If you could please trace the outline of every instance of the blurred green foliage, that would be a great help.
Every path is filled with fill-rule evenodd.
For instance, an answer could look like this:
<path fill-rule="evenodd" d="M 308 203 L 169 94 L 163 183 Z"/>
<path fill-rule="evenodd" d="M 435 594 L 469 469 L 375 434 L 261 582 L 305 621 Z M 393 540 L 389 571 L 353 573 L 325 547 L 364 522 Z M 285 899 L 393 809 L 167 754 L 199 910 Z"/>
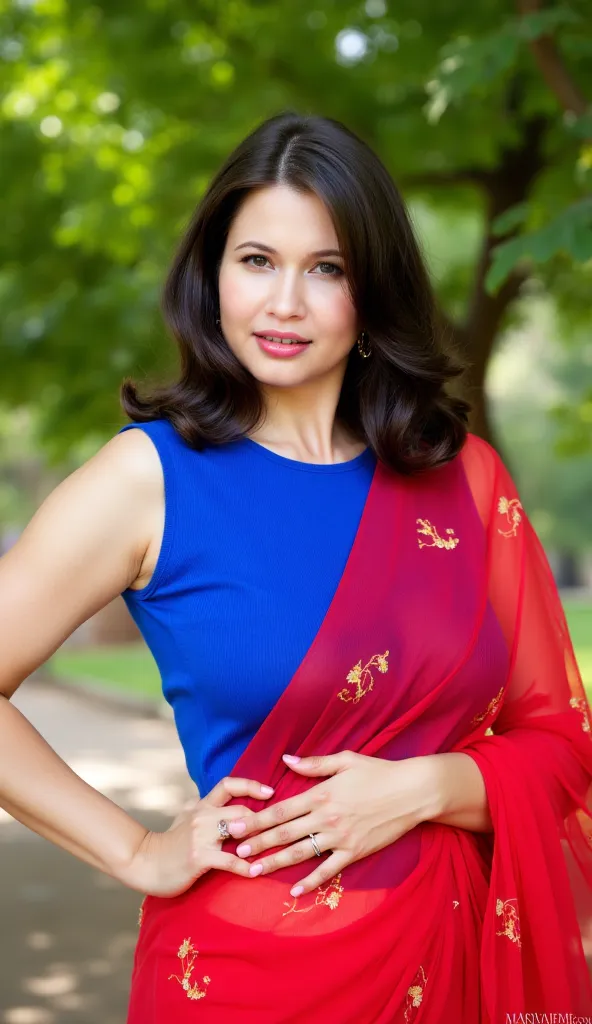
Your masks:
<path fill-rule="evenodd" d="M 173 347 L 164 337 L 157 306 L 160 286 L 176 241 L 213 172 L 235 144 L 263 118 L 287 107 L 339 117 L 378 151 L 411 202 L 420 226 L 439 225 L 439 239 L 422 231 L 442 304 L 460 344 L 484 367 L 500 329 L 513 321 L 512 304 L 522 283 L 533 272 L 554 297 L 563 334 L 572 333 L 589 309 L 592 245 L 590 116 L 564 111 L 533 60 L 532 43 L 548 34 L 584 95 L 592 96 L 592 30 L 588 0 L 575 0 L 521 17 L 510 0 L 488 0 L 472 5 L 437 5 L 431 0 L 367 1 L 305 0 L 291 5 L 270 0 L 102 0 L 0 0 L 0 110 L 0 204 L 1 398 L 10 405 L 34 404 L 39 414 L 39 434 L 50 456 L 61 458 L 82 436 L 108 437 L 120 423 L 117 393 L 122 376 L 159 377 L 173 370 Z M 568 420 L 592 400 L 585 392 L 570 403 Z M 579 443 L 591 444 L 585 415 Z"/>
<path fill-rule="evenodd" d="M 585 331 L 581 337 L 574 336 L 570 345 L 557 345 L 557 320 L 549 299 L 529 297 L 524 322 L 516 332 L 508 332 L 492 361 L 489 390 L 496 430 L 507 462 L 516 479 L 524 505 L 541 540 L 547 548 L 563 555 L 578 556 L 586 550 L 592 551 L 592 449 L 583 446 L 580 431 L 582 405 L 578 407 L 577 398 L 583 387 L 592 390 L 592 347 L 586 343 Z"/>

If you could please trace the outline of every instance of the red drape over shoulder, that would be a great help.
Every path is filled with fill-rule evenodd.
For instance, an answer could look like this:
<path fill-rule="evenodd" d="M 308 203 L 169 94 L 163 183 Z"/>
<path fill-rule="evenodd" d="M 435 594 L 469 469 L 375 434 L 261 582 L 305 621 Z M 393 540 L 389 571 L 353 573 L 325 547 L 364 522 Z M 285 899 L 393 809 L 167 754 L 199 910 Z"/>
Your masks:
<path fill-rule="evenodd" d="M 304 875 L 302 862 L 250 880 L 221 871 L 208 871 L 185 892 L 169 900 L 148 895 L 135 956 L 128 1024 L 225 1024 L 238 1015 L 242 1024 L 491 1024 L 507 1024 L 509 1014 L 592 1012 L 592 994 L 576 907 L 583 921 L 592 889 L 592 746 L 590 715 L 557 591 L 547 561 L 504 464 L 491 447 L 470 434 L 460 456 L 439 469 L 405 479 L 378 463 L 353 547 L 328 611 L 298 670 L 232 772 L 275 786 L 270 806 L 322 782 L 289 771 L 281 754 L 330 754 L 346 749 L 395 761 L 456 750 L 472 756 L 484 776 L 494 832 L 483 835 L 432 821 L 423 823 L 382 849 L 347 866 L 338 876 L 296 902 L 288 890 Z M 238 800 L 258 811 L 258 801 Z"/>

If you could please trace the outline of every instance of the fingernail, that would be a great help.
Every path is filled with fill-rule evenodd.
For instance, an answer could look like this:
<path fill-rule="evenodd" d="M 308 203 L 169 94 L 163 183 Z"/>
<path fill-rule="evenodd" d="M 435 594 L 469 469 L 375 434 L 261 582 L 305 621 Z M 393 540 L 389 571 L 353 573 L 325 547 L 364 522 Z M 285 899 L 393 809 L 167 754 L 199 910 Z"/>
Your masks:
<path fill-rule="evenodd" d="M 304 891 L 304 887 L 302 885 L 298 885 L 293 887 L 290 891 L 290 893 L 293 897 L 297 897 L 301 895 Z"/>
<path fill-rule="evenodd" d="M 242 834 L 246 828 L 246 823 L 241 821 L 237 821 L 229 824 L 228 828 L 233 834 L 238 835 Z"/>
<path fill-rule="evenodd" d="M 251 855 L 251 845 L 244 843 L 237 847 L 236 853 L 240 857 L 245 857 Z"/>
<path fill-rule="evenodd" d="M 297 764 L 301 759 L 299 756 L 283 754 L 283 760 L 290 764 Z"/>
<path fill-rule="evenodd" d="M 263 870 L 263 864 L 255 864 L 250 867 L 249 871 L 250 877 L 255 877 L 260 874 Z"/>
<path fill-rule="evenodd" d="M 273 788 L 267 785 L 262 784 L 260 788 L 261 789 L 261 793 L 265 796 L 270 796 L 273 794 L 274 790 Z"/>

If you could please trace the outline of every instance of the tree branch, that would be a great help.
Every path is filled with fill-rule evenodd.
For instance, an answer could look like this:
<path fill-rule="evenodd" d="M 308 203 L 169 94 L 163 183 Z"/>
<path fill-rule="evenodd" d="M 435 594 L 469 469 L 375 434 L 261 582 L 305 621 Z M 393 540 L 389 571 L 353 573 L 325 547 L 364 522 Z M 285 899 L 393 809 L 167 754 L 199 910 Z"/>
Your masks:
<path fill-rule="evenodd" d="M 463 328 L 468 336 L 474 338 L 477 330 L 480 337 L 481 351 L 492 345 L 503 315 L 508 306 L 517 296 L 526 277 L 524 273 L 516 270 L 511 273 L 498 291 L 491 296 L 485 289 L 485 279 L 489 269 L 493 247 L 517 234 L 517 228 L 502 237 L 493 234 L 492 225 L 500 214 L 524 201 L 527 197 L 534 181 L 544 166 L 543 142 L 548 123 L 544 117 L 536 117 L 524 122 L 520 148 L 503 150 L 497 169 L 490 174 L 487 184 L 487 204 L 486 227 Z"/>
<path fill-rule="evenodd" d="M 550 89 L 558 99 L 565 111 L 572 112 L 579 116 L 584 115 L 588 109 L 588 103 L 585 97 L 573 79 L 562 58 L 552 36 L 548 35 L 542 35 L 530 41 L 529 45 L 542 76 Z M 518 12 L 524 16 L 541 10 L 540 0 L 517 0 Z"/>

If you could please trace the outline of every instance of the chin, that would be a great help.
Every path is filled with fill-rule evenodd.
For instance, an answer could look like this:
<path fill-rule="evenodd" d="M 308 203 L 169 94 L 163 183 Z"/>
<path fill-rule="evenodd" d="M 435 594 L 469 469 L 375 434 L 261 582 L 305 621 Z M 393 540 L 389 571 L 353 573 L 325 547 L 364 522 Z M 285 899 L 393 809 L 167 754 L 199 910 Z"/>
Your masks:
<path fill-rule="evenodd" d="M 262 384 L 267 386 L 288 387 L 292 387 L 302 385 L 311 379 L 311 375 L 298 372 L 293 367 L 291 372 L 286 372 L 262 371 L 258 372 L 251 370 L 255 378 Z"/>

